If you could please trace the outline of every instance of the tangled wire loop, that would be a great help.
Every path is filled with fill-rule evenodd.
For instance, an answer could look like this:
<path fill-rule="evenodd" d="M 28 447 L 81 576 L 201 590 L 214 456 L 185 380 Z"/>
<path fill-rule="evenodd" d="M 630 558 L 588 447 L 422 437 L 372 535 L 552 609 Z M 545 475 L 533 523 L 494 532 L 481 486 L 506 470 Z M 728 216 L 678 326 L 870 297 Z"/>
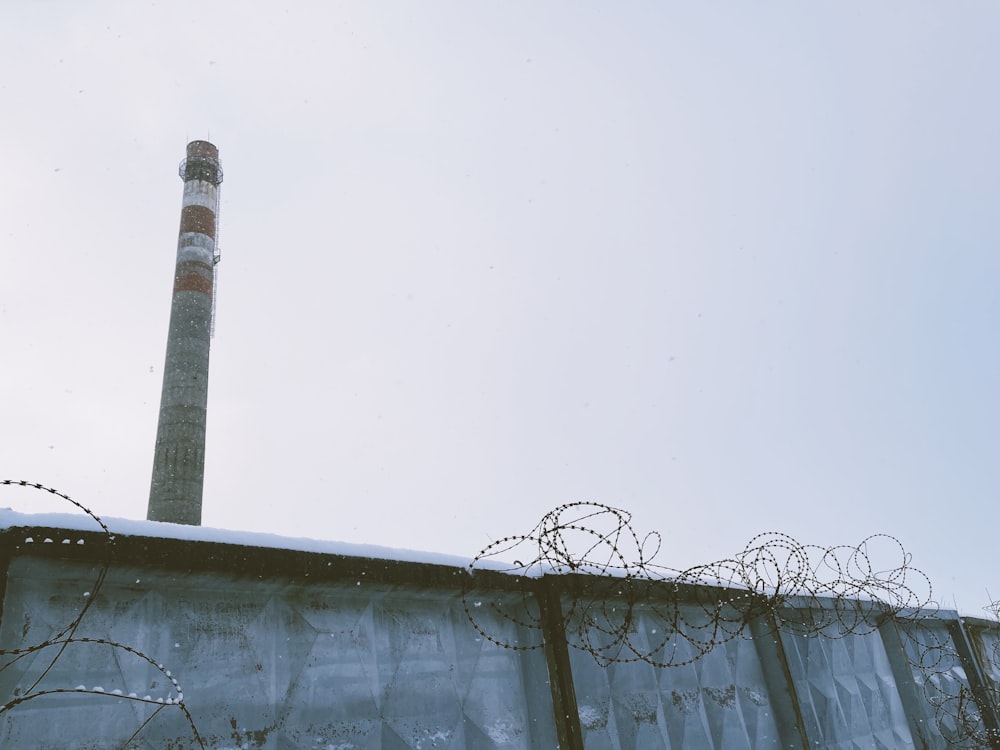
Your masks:
<path fill-rule="evenodd" d="M 139 738 L 142 731 L 167 707 L 179 709 L 185 717 L 197 746 L 204 749 L 204 743 L 184 702 L 183 692 L 178 682 L 166 668 L 152 657 L 129 645 L 106 639 L 83 637 L 77 634 L 86 616 L 97 601 L 114 557 L 116 538 L 105 523 L 92 511 L 58 490 L 35 483 L 19 480 L 0 480 L 0 486 L 17 486 L 49 493 L 66 501 L 91 518 L 103 532 L 102 554 L 95 579 L 79 610 L 66 625 L 53 635 L 39 642 L 8 649 L 0 649 L 0 674 L 31 655 L 45 653 L 47 658 L 39 661 L 43 666 L 28 684 L 19 688 L 0 705 L 0 717 L 27 702 L 46 696 L 69 694 L 88 694 L 97 698 L 129 701 L 153 706 L 153 710 L 119 748 L 123 750 Z M 51 678 L 58 662 L 70 652 L 95 646 L 109 648 L 121 655 L 125 654 L 149 665 L 162 675 L 162 684 L 171 686 L 172 694 L 162 697 L 142 696 L 119 689 L 106 689 L 101 686 L 54 684 Z M 25 544 L 39 543 L 30 537 L 25 540 Z"/>
<path fill-rule="evenodd" d="M 981 745 L 986 736 L 980 712 L 966 684 L 955 680 L 960 661 L 949 638 L 938 633 L 930 579 L 917 567 L 896 537 L 874 533 L 855 545 L 821 546 L 801 543 L 787 534 L 771 532 L 757 535 L 735 556 L 681 570 L 656 563 L 663 541 L 656 531 L 641 536 L 632 528 L 630 512 L 599 503 L 577 502 L 555 507 L 529 533 L 504 537 L 484 548 L 469 566 L 514 573 L 525 583 L 520 597 L 494 600 L 487 608 L 465 605 L 470 620 L 479 633 L 500 646 L 521 650 L 539 649 L 544 644 L 541 611 L 531 592 L 536 588 L 532 581 L 546 574 L 572 574 L 560 583 L 561 626 L 569 646 L 591 655 L 602 666 L 642 661 L 662 669 L 690 664 L 735 637 L 751 637 L 750 625 L 787 636 L 837 638 L 867 635 L 886 625 L 894 627 L 936 717 L 939 730 L 952 746 Z M 1000 667 L 1000 639 L 995 663 Z M 641 621 L 656 627 L 639 627 Z"/>
<path fill-rule="evenodd" d="M 530 533 L 505 537 L 484 548 L 474 559 L 470 568 L 487 566 L 531 578 L 546 574 L 588 573 L 575 594 L 565 623 L 578 633 L 594 627 L 613 635 L 637 657 L 646 660 L 658 649 L 631 645 L 623 620 L 635 605 L 652 606 L 667 622 L 680 621 L 676 634 L 684 639 L 696 631 L 692 643 L 701 652 L 740 633 L 748 620 L 768 615 L 799 634 L 835 637 L 871 632 L 889 619 L 919 619 L 932 603 L 930 579 L 911 565 L 911 558 L 896 538 L 883 534 L 871 535 L 858 544 L 827 547 L 800 543 L 785 533 L 764 533 L 753 538 L 742 551 L 732 557 L 680 571 L 654 562 L 662 546 L 661 534 L 652 531 L 641 538 L 632 527 L 630 512 L 598 503 L 578 502 L 562 505 L 547 513 Z M 604 606 L 597 600 L 611 597 L 625 601 L 615 603 L 613 622 L 602 623 L 603 615 L 593 614 Z M 500 556 L 514 561 L 508 565 L 495 564 Z M 875 560 L 888 560 L 891 564 L 878 567 Z M 582 622 L 573 622 L 582 613 L 589 613 Z M 695 605 L 696 614 L 692 620 L 690 605 Z M 572 644 L 590 651 L 586 644 Z"/>

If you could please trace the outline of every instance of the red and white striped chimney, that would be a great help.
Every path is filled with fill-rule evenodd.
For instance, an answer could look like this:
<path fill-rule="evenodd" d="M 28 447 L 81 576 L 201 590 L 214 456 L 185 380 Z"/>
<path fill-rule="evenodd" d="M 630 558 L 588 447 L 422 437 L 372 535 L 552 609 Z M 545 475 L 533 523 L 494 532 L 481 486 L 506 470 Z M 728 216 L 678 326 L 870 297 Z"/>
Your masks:
<path fill-rule="evenodd" d="M 171 311 L 147 519 L 200 526 L 203 490 L 209 355 L 212 326 L 215 268 L 218 258 L 216 242 L 219 189 L 223 176 L 217 148 L 209 142 L 197 140 L 187 144 L 187 157 L 179 167 L 184 186 Z"/>

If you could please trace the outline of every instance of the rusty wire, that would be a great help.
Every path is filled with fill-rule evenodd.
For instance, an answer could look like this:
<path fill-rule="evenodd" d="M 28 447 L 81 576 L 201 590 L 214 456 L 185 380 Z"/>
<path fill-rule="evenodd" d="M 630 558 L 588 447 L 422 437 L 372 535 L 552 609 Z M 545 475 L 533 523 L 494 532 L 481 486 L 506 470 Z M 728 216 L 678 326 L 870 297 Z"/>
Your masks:
<path fill-rule="evenodd" d="M 98 598 L 114 558 L 116 538 L 105 523 L 91 510 L 62 492 L 40 484 L 19 480 L 2 479 L 0 486 L 18 486 L 49 493 L 71 504 L 88 516 L 97 524 L 103 535 L 97 573 L 88 593 L 83 598 L 83 604 L 70 622 L 53 635 L 39 642 L 12 649 L 0 649 L 0 674 L 32 654 L 46 654 L 42 668 L 27 687 L 20 687 L 0 705 L 0 716 L 27 702 L 46 696 L 66 694 L 85 694 L 100 699 L 110 699 L 152 705 L 154 710 L 118 748 L 125 750 L 139 738 L 144 729 L 165 709 L 172 708 L 182 711 L 197 745 L 204 750 L 205 745 L 185 702 L 182 688 L 169 669 L 151 656 L 132 646 L 107 639 L 77 636 L 77 632 L 86 616 Z M 94 645 L 104 646 L 146 662 L 163 675 L 165 683 L 172 686 L 172 694 L 164 697 L 141 696 L 114 688 L 41 684 L 70 649 L 77 650 Z M 44 544 L 47 540 L 36 540 L 29 535 L 22 544 Z"/>
<path fill-rule="evenodd" d="M 486 568 L 514 574 L 524 583 L 522 599 L 492 601 L 487 609 L 465 607 L 472 625 L 487 639 L 508 649 L 529 650 L 544 646 L 542 618 L 530 595 L 538 576 L 576 574 L 561 587 L 562 628 L 569 646 L 591 655 L 601 667 L 640 661 L 659 668 L 684 667 L 736 637 L 751 637 L 749 626 L 753 621 L 773 634 L 829 638 L 863 637 L 885 627 L 894 627 L 942 737 L 953 747 L 981 747 L 991 739 L 969 686 L 957 678 L 962 665 L 949 636 L 942 637 L 930 626 L 940 624 L 929 578 L 917 567 L 898 539 L 885 533 L 868 536 L 855 545 L 822 546 L 800 543 L 788 534 L 770 532 L 756 536 L 735 556 L 681 570 L 655 562 L 663 540 L 656 531 L 641 536 L 632 528 L 630 512 L 600 503 L 577 502 L 556 506 L 528 533 L 504 537 L 483 548 L 468 567 L 473 571 Z M 655 640 L 635 626 L 640 611 L 660 624 Z M 516 638 L 500 636 L 501 628 L 490 627 L 497 620 L 518 626 Z M 1000 672 L 1000 640 L 993 662 Z M 996 691 L 989 693 L 994 706 L 1000 705 Z"/>

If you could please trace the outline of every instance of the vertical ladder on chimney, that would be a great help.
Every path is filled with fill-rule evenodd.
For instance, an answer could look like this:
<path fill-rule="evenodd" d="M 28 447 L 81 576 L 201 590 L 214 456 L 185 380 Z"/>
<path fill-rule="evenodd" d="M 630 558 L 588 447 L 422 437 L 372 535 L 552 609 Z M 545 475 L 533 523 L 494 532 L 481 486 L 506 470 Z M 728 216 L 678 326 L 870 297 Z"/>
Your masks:
<path fill-rule="evenodd" d="M 213 246 L 212 273 L 212 304 L 210 322 L 210 338 L 214 339 L 216 324 L 216 315 L 218 283 L 218 266 L 221 260 L 221 254 L 219 248 L 219 224 L 220 192 L 216 184 L 216 201 L 214 214 L 215 218 L 215 234 Z"/>

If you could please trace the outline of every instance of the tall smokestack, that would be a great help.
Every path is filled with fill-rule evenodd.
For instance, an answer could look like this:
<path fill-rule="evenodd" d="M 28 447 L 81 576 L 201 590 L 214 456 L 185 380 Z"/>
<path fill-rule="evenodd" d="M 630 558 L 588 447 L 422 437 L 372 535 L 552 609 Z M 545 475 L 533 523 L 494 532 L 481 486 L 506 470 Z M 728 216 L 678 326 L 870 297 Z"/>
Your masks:
<path fill-rule="evenodd" d="M 200 525 L 203 489 L 209 354 L 212 326 L 215 265 L 217 261 L 216 234 L 219 186 L 223 176 L 217 148 L 209 142 L 197 140 L 187 144 L 186 158 L 178 168 L 184 185 L 175 274 L 150 494 L 147 516 L 148 520 Z"/>

